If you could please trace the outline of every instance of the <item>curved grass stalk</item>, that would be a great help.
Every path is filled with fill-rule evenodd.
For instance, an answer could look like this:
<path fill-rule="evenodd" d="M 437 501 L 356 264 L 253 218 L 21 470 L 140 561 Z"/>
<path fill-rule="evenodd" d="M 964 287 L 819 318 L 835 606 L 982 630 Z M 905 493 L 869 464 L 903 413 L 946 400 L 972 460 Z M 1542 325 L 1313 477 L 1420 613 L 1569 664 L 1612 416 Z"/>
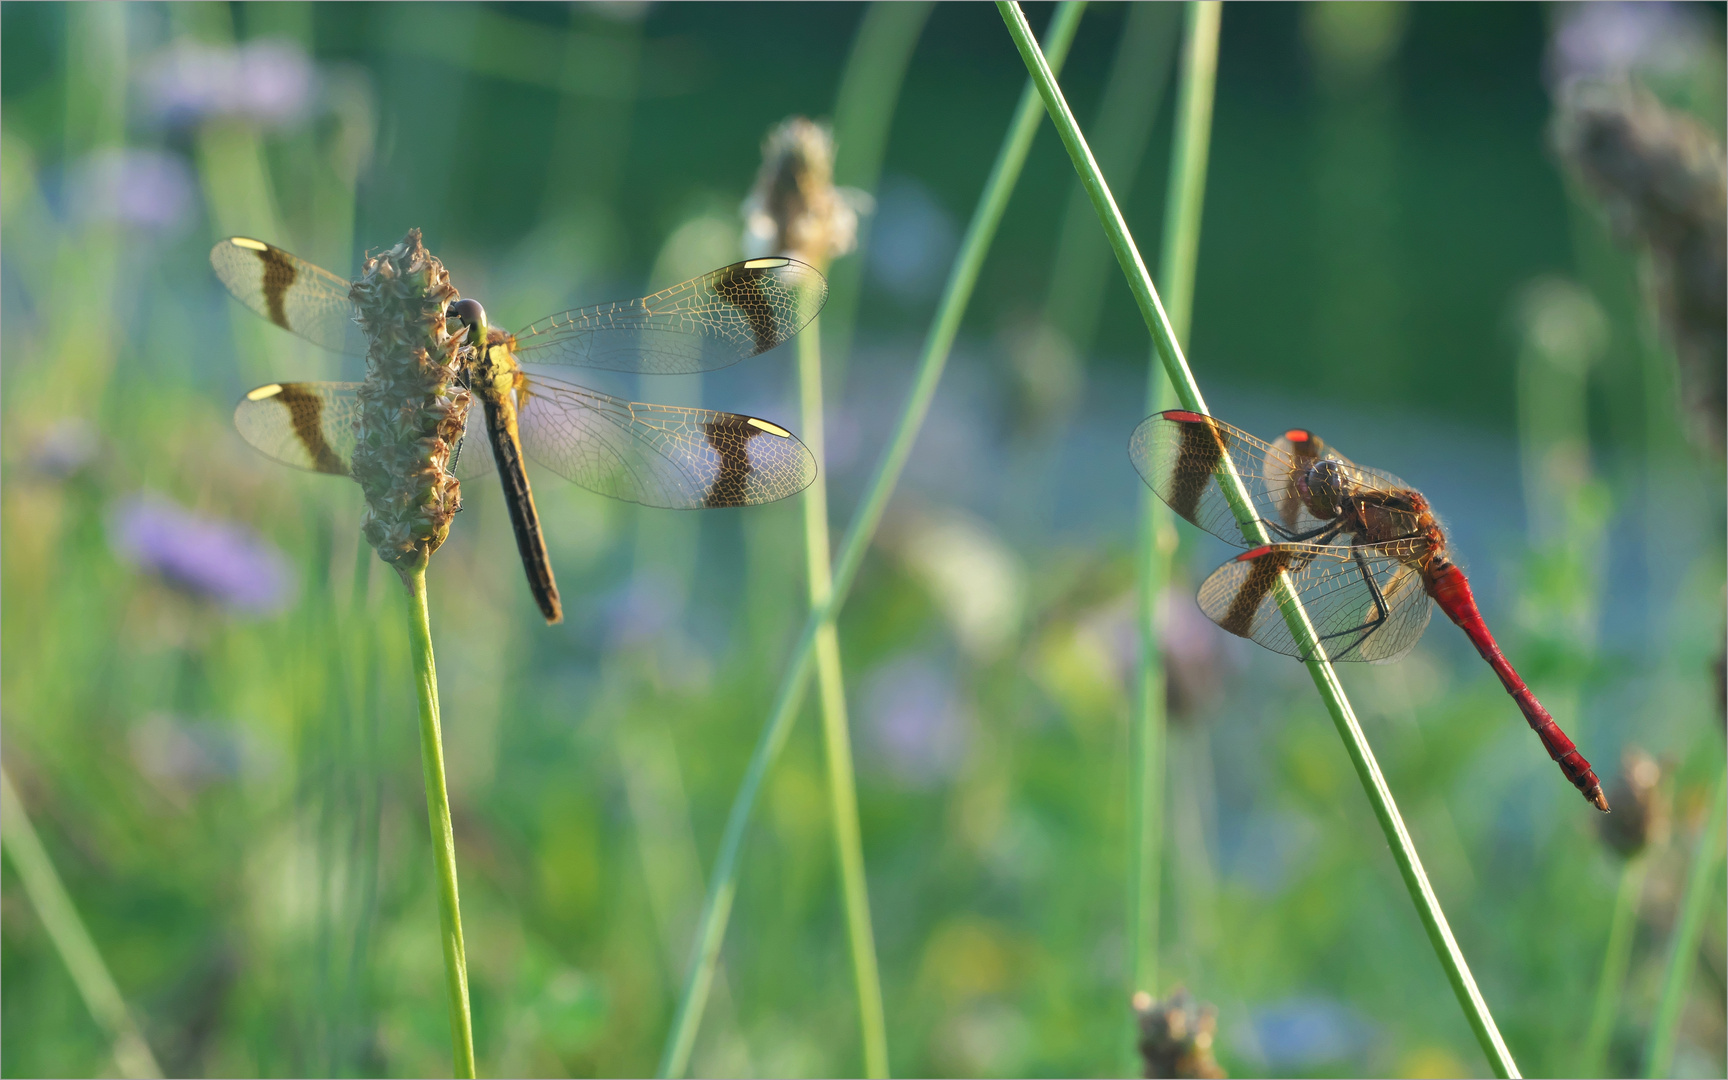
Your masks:
<path fill-rule="evenodd" d="M 1296 640 L 1314 658 L 1306 666 L 1343 740 L 1415 906 L 1463 1010 L 1497 1076 L 1514 1077 L 1518 1072 L 1449 926 L 1393 798 L 1338 678 L 1286 576 L 1281 575 L 1277 589 L 1281 611 Z M 1094 205 L 1184 409 L 1209 413 L 1167 314 L 1111 193 L 1016 2 L 998 0 L 998 7 Z M 1253 511 L 1239 475 L 1227 454 L 1219 465 L 1219 483 L 1249 542 L 1262 545 L 1270 541 Z"/>
<path fill-rule="evenodd" d="M 442 749 L 436 673 L 429 625 L 424 558 L 416 567 L 398 570 L 408 588 L 410 634 L 419 716 L 423 771 L 432 846 L 438 874 L 440 922 L 452 1037 L 455 1076 L 471 1078 L 476 1075 L 464 943 L 460 917 L 456 863 Z"/>
<path fill-rule="evenodd" d="M 1168 582 L 1177 537 L 1169 509 L 1143 486 L 1139 548 L 1140 580 L 1138 618 L 1141 647 L 1136 706 L 1130 720 L 1130 860 L 1128 913 L 1132 987 L 1158 996 L 1160 903 L 1166 732 L 1164 666 L 1154 618 L 1156 600 Z M 1180 342 L 1188 337 L 1208 155 L 1221 7 L 1219 0 L 1188 4 L 1174 145 L 1164 218 L 1160 273 L 1168 297 L 1173 336 Z M 1152 350 L 1147 388 L 1149 413 L 1168 408 L 1173 386 Z"/>
<path fill-rule="evenodd" d="M 686 1069 L 708 995 L 736 891 L 739 855 L 762 783 L 784 745 L 809 684 L 816 640 L 823 626 L 832 624 L 850 589 L 925 418 L 982 265 L 1037 130 L 1042 110 L 1035 88 L 1027 84 L 959 249 L 920 355 L 912 389 L 834 562 L 833 590 L 826 604 L 810 613 L 730 810 L 700 919 L 689 975 L 661 1062 L 662 1077 L 681 1076 Z M 1060 5 L 1048 31 L 1049 52 L 1058 68 L 1074 37 L 1083 4 L 1070 0 Z"/>
<path fill-rule="evenodd" d="M 109 1038 L 116 1067 L 124 1077 L 157 1078 L 163 1074 L 108 969 L 38 837 L 7 774 L 0 769 L 0 829 L 4 847 L 35 910 L 93 1018 Z"/>
<path fill-rule="evenodd" d="M 1728 825 L 1728 772 L 1717 772 L 1712 801 L 1689 871 L 1666 965 L 1661 996 L 1651 1024 L 1644 1076 L 1659 1077 L 1670 1075 L 1689 978 L 1695 969 L 1698 944 L 1713 892 L 1721 882 L 1720 868 L 1725 829 Z"/>
<path fill-rule="evenodd" d="M 1648 858 L 1641 852 L 1627 859 L 1623 867 L 1604 952 L 1604 958 L 1590 1021 L 1580 1059 L 1578 1075 L 1586 1077 L 1602 1076 L 1631 955 L 1639 900 L 1646 875 Z"/>

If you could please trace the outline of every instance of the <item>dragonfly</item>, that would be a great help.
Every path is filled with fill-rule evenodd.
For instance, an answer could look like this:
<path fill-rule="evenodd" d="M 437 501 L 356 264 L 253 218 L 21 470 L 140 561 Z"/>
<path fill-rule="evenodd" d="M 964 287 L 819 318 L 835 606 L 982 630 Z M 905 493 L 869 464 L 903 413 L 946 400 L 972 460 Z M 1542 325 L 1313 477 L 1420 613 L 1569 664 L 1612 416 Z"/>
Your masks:
<path fill-rule="evenodd" d="M 759 505 L 788 497 L 806 488 L 816 476 L 815 457 L 793 433 L 769 420 L 740 414 L 627 401 L 524 366 L 661 374 L 695 373 L 722 368 L 780 345 L 806 327 L 827 300 L 827 282 L 817 270 L 792 258 L 770 257 L 736 263 L 639 299 L 568 310 L 538 320 L 512 334 L 489 325 L 483 305 L 470 297 L 452 301 L 445 316 L 467 328 L 459 379 L 479 400 L 453 456 L 459 481 L 498 471 L 529 588 L 548 625 L 562 621 L 562 608 L 523 458 L 591 491 L 647 506 L 679 509 Z M 229 237 L 210 252 L 215 273 L 236 299 L 275 324 L 329 350 L 363 356 L 348 281 L 256 238 Z M 360 404 L 353 382 L 280 382 L 251 389 L 236 406 L 235 425 L 248 444 L 279 463 L 323 474 L 350 475 Z"/>
<path fill-rule="evenodd" d="M 1220 539 L 1247 550 L 1213 572 L 1199 588 L 1199 606 L 1219 627 L 1274 651 L 1306 660 L 1316 655 L 1296 639 L 1282 615 L 1276 586 L 1284 574 L 1307 613 L 1326 657 L 1335 661 L 1391 662 L 1408 652 L 1425 632 L 1434 602 L 1462 630 L 1498 677 L 1567 779 L 1600 811 L 1610 809 L 1595 772 L 1508 662 L 1481 616 L 1465 574 L 1448 555 L 1447 537 L 1424 495 L 1389 473 L 1355 464 L 1311 432 L 1294 428 L 1270 444 L 1215 418 L 1191 411 L 1169 410 L 1146 418 L 1130 437 L 1130 457 L 1144 481 L 1177 514 Z M 1221 481 L 1231 467 L 1242 482 L 1250 506 L 1272 543 L 1260 543 L 1239 523 Z"/>

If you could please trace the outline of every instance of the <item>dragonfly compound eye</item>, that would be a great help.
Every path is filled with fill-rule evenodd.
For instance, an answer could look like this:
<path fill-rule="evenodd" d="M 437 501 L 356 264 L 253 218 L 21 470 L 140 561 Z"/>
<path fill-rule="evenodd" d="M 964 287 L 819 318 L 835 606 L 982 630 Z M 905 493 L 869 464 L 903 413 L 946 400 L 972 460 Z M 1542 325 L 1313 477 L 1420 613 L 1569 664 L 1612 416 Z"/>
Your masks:
<path fill-rule="evenodd" d="M 465 325 L 470 327 L 486 324 L 486 316 L 483 306 L 476 300 L 465 298 L 456 301 L 450 304 L 446 313 L 446 319 L 458 319 Z"/>
<path fill-rule="evenodd" d="M 1298 489 L 1315 517 L 1322 520 L 1334 518 L 1340 513 L 1343 499 L 1348 493 L 1350 485 L 1347 474 L 1340 464 L 1329 459 L 1321 459 L 1298 478 Z"/>

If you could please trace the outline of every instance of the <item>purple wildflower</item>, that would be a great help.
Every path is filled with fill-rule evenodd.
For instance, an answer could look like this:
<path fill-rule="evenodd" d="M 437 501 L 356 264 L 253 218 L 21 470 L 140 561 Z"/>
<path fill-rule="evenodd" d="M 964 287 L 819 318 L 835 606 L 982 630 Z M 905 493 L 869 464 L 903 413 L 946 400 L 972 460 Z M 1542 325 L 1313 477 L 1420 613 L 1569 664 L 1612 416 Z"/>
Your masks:
<path fill-rule="evenodd" d="M 179 155 L 146 149 L 108 149 L 89 154 L 74 167 L 68 180 L 68 209 L 77 220 L 114 222 L 171 232 L 177 230 L 192 214 L 196 197 L 196 183 L 188 164 Z"/>
<path fill-rule="evenodd" d="M 1703 59 L 1711 33 L 1701 12 L 1686 4 L 1605 2 L 1567 5 L 1551 39 L 1545 65 L 1550 88 L 1559 92 L 1578 80 L 1621 80 L 1638 71 L 1665 76 L 1690 69 Z"/>
<path fill-rule="evenodd" d="M 294 592 L 294 574 L 283 553 L 240 525 L 199 517 L 158 496 L 136 494 L 119 502 L 110 520 L 110 543 L 121 556 L 187 593 L 243 613 L 264 614 L 284 608 Z"/>
<path fill-rule="evenodd" d="M 684 608 L 683 590 L 679 583 L 658 572 L 648 570 L 638 572 L 612 592 L 605 600 L 608 646 L 613 649 L 629 648 L 659 639 L 678 623 Z"/>
<path fill-rule="evenodd" d="M 964 761 L 969 743 L 969 722 L 958 691 L 948 673 L 921 659 L 899 658 L 872 672 L 863 690 L 863 716 L 867 735 L 878 757 L 895 777 L 911 786 L 928 787 L 953 775 Z"/>
<path fill-rule="evenodd" d="M 211 119 L 241 119 L 269 127 L 289 126 L 303 120 L 313 102 L 316 69 L 302 47 L 290 41 L 263 39 L 236 46 L 179 41 L 157 56 L 140 77 L 146 108 L 169 126 L 190 126 Z"/>
<path fill-rule="evenodd" d="M 55 422 L 31 442 L 27 460 L 30 471 L 47 479 L 64 480 L 77 474 L 95 461 L 102 449 L 100 438 L 92 425 L 80 418 L 66 418 Z"/>

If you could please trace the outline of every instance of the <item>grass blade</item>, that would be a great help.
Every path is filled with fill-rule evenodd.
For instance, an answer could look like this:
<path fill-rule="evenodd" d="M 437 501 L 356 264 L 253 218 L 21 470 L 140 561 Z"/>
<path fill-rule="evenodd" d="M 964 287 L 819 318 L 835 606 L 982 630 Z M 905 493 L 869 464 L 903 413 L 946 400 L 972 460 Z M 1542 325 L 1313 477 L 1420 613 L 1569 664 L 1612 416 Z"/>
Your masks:
<path fill-rule="evenodd" d="M 464 944 L 460 916 L 456 864 L 441 739 L 437 683 L 427 607 L 424 559 L 415 568 L 400 571 L 409 590 L 409 624 L 419 716 L 423 771 L 432 848 L 438 873 L 441 934 L 446 973 L 455 1076 L 472 1078 L 476 1075 Z"/>
<path fill-rule="evenodd" d="M 1136 706 L 1130 720 L 1130 859 L 1128 915 L 1132 987 L 1158 996 L 1160 901 L 1164 790 L 1165 676 L 1154 616 L 1156 601 L 1168 582 L 1176 534 L 1170 510 L 1143 486 L 1139 557 L 1141 571 L 1137 613 L 1141 646 Z M 1169 296 L 1172 333 L 1179 342 L 1188 337 L 1207 164 L 1221 7 L 1219 0 L 1188 5 L 1175 135 L 1164 220 L 1160 275 Z M 1154 348 L 1148 378 L 1148 413 L 1167 408 L 1172 389 Z"/>
<path fill-rule="evenodd" d="M 1515 1065 L 1456 942 L 1400 814 L 1336 673 L 1324 655 L 1308 617 L 1289 587 L 1287 576 L 1281 576 L 1278 588 L 1281 609 L 1294 637 L 1315 659 L 1306 663 L 1312 678 L 1335 723 L 1386 837 L 1414 904 L 1464 1012 L 1497 1076 L 1518 1076 Z M 997 5 L 1091 198 L 1183 407 L 1202 414 L 1208 411 L 1167 314 L 1110 191 L 1016 2 L 999 0 Z M 1220 464 L 1220 484 L 1248 538 L 1259 545 L 1269 541 L 1253 513 L 1239 475 L 1227 455 Z"/>
<path fill-rule="evenodd" d="M 4 840 L 4 847 L 37 914 L 94 1019 L 111 1040 L 114 1059 L 121 1076 L 155 1079 L 163 1074 L 90 935 L 40 841 L 7 774 L 0 769 L 0 833 Z"/>
<path fill-rule="evenodd" d="M 792 658 L 729 813 L 700 920 L 688 981 L 665 1048 L 659 1074 L 669 1077 L 684 1074 L 700 1022 L 735 895 L 739 856 L 762 782 L 783 747 L 810 681 L 816 641 L 823 625 L 831 625 L 854 580 L 926 416 L 980 270 L 1028 152 L 1042 112 L 1035 87 L 1027 85 L 960 246 L 923 347 L 911 391 L 836 558 L 832 594 L 823 608 L 812 612 L 794 648 Z M 1073 0 L 1060 5 L 1048 31 L 1050 52 L 1059 66 L 1073 38 L 1083 5 Z"/>
<path fill-rule="evenodd" d="M 1704 920 L 1716 886 L 1721 883 L 1720 862 L 1728 813 L 1728 772 L 1717 772 L 1711 805 L 1689 871 L 1667 962 L 1658 1006 L 1652 1021 L 1644 1075 L 1648 1077 L 1668 1076 L 1671 1070 L 1688 981 L 1696 965 L 1696 955 Z"/>
<path fill-rule="evenodd" d="M 1604 960 L 1579 1066 L 1579 1076 L 1590 1077 L 1602 1075 L 1616 1020 L 1623 985 L 1630 962 L 1639 900 L 1646 874 L 1647 858 L 1642 852 L 1627 859 L 1623 867 L 1604 952 Z"/>

